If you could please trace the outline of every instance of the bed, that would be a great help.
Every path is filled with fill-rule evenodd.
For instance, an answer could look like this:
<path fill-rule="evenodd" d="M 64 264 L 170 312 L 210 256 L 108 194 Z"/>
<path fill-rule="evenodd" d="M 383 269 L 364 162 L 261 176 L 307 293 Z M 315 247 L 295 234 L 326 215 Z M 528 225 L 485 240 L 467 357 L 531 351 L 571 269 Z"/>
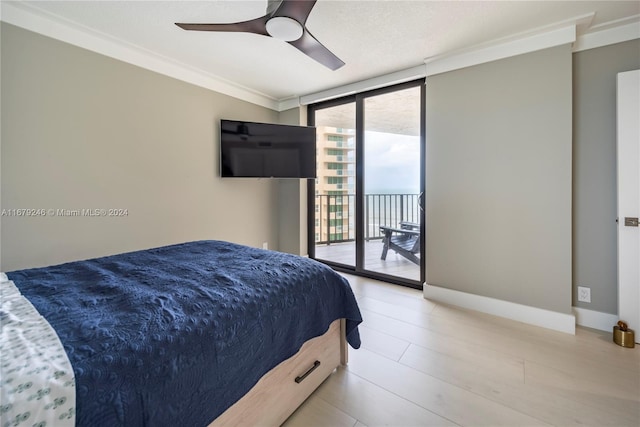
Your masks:
<path fill-rule="evenodd" d="M 0 411 L 1 423 L 23 421 L 31 427 L 43 416 L 78 426 L 137 426 L 278 425 L 338 366 L 346 361 L 346 342 L 356 349 L 361 345 L 357 327 L 362 319 L 348 281 L 327 267 L 307 258 L 219 241 L 198 241 L 47 267 L 8 272 L 2 283 L 2 378 L 3 402 Z M 55 365 L 63 360 L 54 338 L 59 338 L 71 368 Z M 37 335 L 36 343 L 17 343 L 17 336 Z M 45 386 L 24 378 L 27 373 L 42 376 Z M 29 304 L 37 312 L 26 320 Z M 35 362 L 35 353 L 44 354 L 45 361 Z M 29 363 L 15 362 L 25 353 Z M 45 319 L 42 332 L 32 332 Z M 38 345 L 53 349 L 48 356 Z M 48 324 L 55 332 L 54 336 L 45 329 Z M 15 347 L 8 357 L 10 344 Z"/>

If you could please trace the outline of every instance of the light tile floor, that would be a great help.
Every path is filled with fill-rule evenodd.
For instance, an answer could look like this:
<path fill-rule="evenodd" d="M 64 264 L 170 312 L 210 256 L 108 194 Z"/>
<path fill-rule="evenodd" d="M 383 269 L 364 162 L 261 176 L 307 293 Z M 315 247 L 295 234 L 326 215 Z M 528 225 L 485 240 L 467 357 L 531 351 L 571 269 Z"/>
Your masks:
<path fill-rule="evenodd" d="M 348 367 L 337 369 L 285 423 L 287 427 L 305 426 L 358 427 L 387 426 L 634 426 L 640 426 L 640 345 L 632 349 L 615 346 L 609 333 L 579 327 L 575 336 L 531 326 L 471 311 L 438 304 L 423 299 L 420 291 L 347 275 L 358 299 L 365 320 L 360 329 L 363 344 L 360 350 L 350 350 Z"/>

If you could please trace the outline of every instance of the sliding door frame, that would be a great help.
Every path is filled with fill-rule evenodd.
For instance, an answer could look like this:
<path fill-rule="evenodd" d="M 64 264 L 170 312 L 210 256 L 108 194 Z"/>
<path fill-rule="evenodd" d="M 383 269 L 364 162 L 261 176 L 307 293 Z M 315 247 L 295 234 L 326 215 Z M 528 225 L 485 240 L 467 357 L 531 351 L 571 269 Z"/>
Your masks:
<path fill-rule="evenodd" d="M 308 126 L 315 126 L 315 111 L 355 102 L 355 139 L 356 152 L 355 157 L 355 175 L 356 179 L 355 188 L 355 203 L 356 207 L 355 230 L 355 247 L 356 253 L 355 266 L 348 265 L 326 260 L 318 259 L 336 270 L 356 275 L 385 281 L 418 289 L 422 289 L 425 278 L 425 251 L 426 229 L 424 202 L 426 166 L 426 122 L 425 107 L 426 101 L 425 78 L 419 79 L 390 86 L 313 104 L 308 106 Z M 394 92 L 420 86 L 420 181 L 419 216 L 421 227 L 421 245 L 420 280 L 416 281 L 402 277 L 389 275 L 365 269 L 365 253 L 364 186 L 364 152 L 365 116 L 364 103 L 367 98 Z M 309 257 L 315 259 L 315 180 L 311 178 L 308 182 L 307 200 L 308 248 Z"/>

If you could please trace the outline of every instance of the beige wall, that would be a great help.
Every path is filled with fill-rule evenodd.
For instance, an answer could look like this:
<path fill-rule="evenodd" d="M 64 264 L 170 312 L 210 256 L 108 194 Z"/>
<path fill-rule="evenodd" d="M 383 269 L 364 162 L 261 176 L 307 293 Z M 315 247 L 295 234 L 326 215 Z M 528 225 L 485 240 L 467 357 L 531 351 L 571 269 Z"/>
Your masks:
<path fill-rule="evenodd" d="M 575 306 L 608 313 L 617 314 L 617 269 L 616 176 L 616 73 L 640 68 L 640 39 L 629 41 L 580 52 L 573 54 L 574 126 L 573 161 L 574 165 L 573 220 L 573 297 Z M 577 286 L 591 287 L 591 303 L 577 302 Z"/>
<path fill-rule="evenodd" d="M 572 140 L 571 47 L 566 45 L 449 72 L 427 78 L 426 246 L 427 284 L 564 313 L 571 313 L 571 146 Z"/>
<path fill-rule="evenodd" d="M 219 178 L 218 127 L 221 118 L 277 122 L 279 113 L 182 82 L 2 23 L 1 43 L 2 89 L 1 203 L 3 209 L 128 209 L 125 217 L 20 217 L 4 216 L 1 220 L 2 269 L 6 271 L 198 239 L 222 239 L 259 247 L 266 241 L 275 249 L 278 243 L 277 185 L 273 180 Z"/>

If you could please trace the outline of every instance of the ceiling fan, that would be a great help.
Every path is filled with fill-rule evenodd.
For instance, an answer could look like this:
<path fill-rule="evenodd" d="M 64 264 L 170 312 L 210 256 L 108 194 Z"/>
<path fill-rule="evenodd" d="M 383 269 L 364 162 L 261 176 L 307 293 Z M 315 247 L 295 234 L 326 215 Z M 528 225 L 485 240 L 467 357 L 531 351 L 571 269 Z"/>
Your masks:
<path fill-rule="evenodd" d="M 208 24 L 188 23 L 176 23 L 177 26 L 186 30 L 232 32 L 244 32 L 273 37 L 287 42 L 313 59 L 332 70 L 342 67 L 345 63 L 319 42 L 308 30 L 305 25 L 307 19 L 317 0 L 268 0 L 267 10 L 264 16 L 246 21 L 231 23 Z"/>

